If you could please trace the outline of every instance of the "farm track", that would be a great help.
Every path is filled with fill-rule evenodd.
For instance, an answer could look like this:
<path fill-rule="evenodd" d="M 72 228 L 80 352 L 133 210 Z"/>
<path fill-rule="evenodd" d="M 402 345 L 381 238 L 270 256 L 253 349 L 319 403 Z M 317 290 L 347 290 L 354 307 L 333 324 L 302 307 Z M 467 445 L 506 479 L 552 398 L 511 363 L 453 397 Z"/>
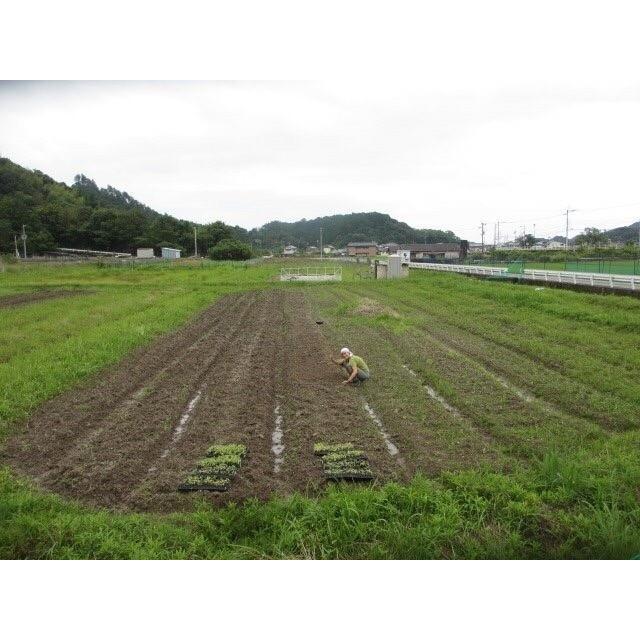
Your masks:
<path fill-rule="evenodd" d="M 44 404 L 8 444 L 3 457 L 20 471 L 34 478 L 38 486 L 92 505 L 127 510 L 165 511 L 190 509 L 199 497 L 216 504 L 256 497 L 264 500 L 273 492 L 285 494 L 295 490 L 317 491 L 323 484 L 319 461 L 313 457 L 313 443 L 322 440 L 333 442 L 350 441 L 366 451 L 378 479 L 397 478 L 398 468 L 386 451 L 383 440 L 365 415 L 359 390 L 340 385 L 340 374 L 329 360 L 331 354 L 309 312 L 302 293 L 277 290 L 230 295 L 217 301 L 188 325 L 135 352 L 91 381 Z M 175 489 L 213 443 L 242 443 L 248 447 L 248 455 L 229 491 L 223 494 L 180 494 Z M 284 452 L 281 467 L 276 473 L 271 448 L 276 406 L 282 418 Z"/>
<path fill-rule="evenodd" d="M 55 290 L 51 291 L 38 291 L 30 293 L 18 294 L 13 294 L 0 297 L 0 309 L 7 309 L 24 306 L 30 304 L 62 298 L 89 294 L 92 291 L 80 290 Z"/>

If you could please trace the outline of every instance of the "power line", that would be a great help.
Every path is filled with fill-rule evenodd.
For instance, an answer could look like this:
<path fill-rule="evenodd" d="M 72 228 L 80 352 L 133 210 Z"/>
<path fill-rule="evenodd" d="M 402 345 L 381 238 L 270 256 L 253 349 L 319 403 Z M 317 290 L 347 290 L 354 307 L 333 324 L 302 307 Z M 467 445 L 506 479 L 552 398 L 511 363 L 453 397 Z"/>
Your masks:
<path fill-rule="evenodd" d="M 634 206 L 640 206 L 640 201 L 635 203 L 625 204 L 608 206 L 604 207 L 590 208 L 582 208 L 577 211 L 595 211 L 613 209 L 618 208 L 622 208 Z"/>

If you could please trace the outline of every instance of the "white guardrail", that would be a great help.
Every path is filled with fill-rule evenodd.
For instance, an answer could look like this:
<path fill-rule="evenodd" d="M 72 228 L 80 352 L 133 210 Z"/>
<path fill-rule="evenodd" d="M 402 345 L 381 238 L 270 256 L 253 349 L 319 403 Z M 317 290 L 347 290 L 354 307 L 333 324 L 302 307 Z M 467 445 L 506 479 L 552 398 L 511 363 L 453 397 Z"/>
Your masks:
<path fill-rule="evenodd" d="M 579 272 L 531 269 L 524 269 L 523 274 L 513 273 L 508 273 L 506 268 L 483 266 L 408 262 L 409 268 L 454 272 L 468 274 L 509 278 L 517 278 L 534 281 L 556 283 L 625 290 L 640 291 L 640 276 Z"/>

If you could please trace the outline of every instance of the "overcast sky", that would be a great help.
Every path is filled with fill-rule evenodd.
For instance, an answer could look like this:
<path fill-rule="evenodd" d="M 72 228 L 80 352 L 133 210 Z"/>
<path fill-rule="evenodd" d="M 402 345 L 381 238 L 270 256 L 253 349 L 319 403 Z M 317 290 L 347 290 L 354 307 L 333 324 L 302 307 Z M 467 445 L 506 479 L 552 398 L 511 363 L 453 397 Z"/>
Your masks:
<path fill-rule="evenodd" d="M 287 221 L 355 211 L 381 211 L 417 227 L 449 229 L 472 241 L 480 238 L 479 223 L 487 222 L 487 239 L 492 242 L 495 222 L 501 220 L 501 234 L 536 230 L 537 236 L 564 234 L 563 210 L 568 206 L 579 211 L 571 214 L 571 236 L 586 226 L 609 228 L 640 220 L 640 86 L 616 77 L 605 83 L 498 86 L 433 86 L 417 78 L 412 83 L 208 82 L 0 83 L 0 154 L 70 185 L 76 173 L 84 173 L 102 186 L 110 184 L 159 211 L 202 223 L 217 220 L 250 228 L 275 219 Z"/>

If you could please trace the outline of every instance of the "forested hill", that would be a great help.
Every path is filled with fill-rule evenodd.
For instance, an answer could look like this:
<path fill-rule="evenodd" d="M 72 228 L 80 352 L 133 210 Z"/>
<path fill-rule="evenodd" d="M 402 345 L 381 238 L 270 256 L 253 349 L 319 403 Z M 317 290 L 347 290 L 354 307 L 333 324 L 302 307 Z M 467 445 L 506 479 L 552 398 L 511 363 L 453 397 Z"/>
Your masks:
<path fill-rule="evenodd" d="M 14 235 L 19 234 L 24 223 L 28 236 L 27 248 L 29 254 L 38 254 L 61 247 L 126 252 L 135 252 L 136 247 L 179 247 L 188 255 L 193 252 L 193 228 L 197 226 L 199 251 L 203 254 L 222 239 L 231 238 L 252 243 L 255 249 L 277 250 L 290 243 L 302 248 L 319 244 L 320 227 L 323 227 L 323 242 L 340 248 L 353 241 L 397 242 L 401 243 L 455 241 L 457 237 L 449 231 L 415 229 L 384 214 L 375 212 L 337 215 L 289 223 L 274 221 L 252 231 L 218 222 L 202 225 L 157 212 L 126 193 L 112 187 L 101 188 L 92 180 L 81 174 L 76 176 L 72 187 L 54 180 L 40 171 L 26 169 L 5 158 L 0 158 L 0 253 L 13 253 Z"/>
<path fill-rule="evenodd" d="M 639 221 L 627 226 L 615 228 L 604 232 L 604 235 L 614 242 L 628 243 L 630 242 L 634 243 L 638 242 L 640 227 L 640 221 Z"/>
<path fill-rule="evenodd" d="M 344 247 L 348 242 L 363 241 L 374 241 L 378 243 L 395 242 L 400 243 L 423 242 L 449 242 L 459 240 L 453 232 L 430 229 L 414 229 L 407 224 L 394 219 L 388 215 L 376 212 L 334 215 L 308 220 L 304 219 L 291 223 L 275 221 L 264 225 L 260 229 L 251 231 L 260 241 L 269 245 L 283 245 L 292 244 L 299 247 L 318 246 L 320 239 L 320 228 L 322 228 L 324 245 L 330 244 L 336 247 Z"/>
<path fill-rule="evenodd" d="M 62 247 L 111 251 L 134 252 L 137 247 L 154 247 L 167 246 L 180 248 L 191 254 L 193 250 L 193 228 L 198 227 L 199 248 L 203 253 L 222 239 L 234 237 L 248 242 L 247 230 L 237 227 L 231 227 L 220 222 L 204 225 L 199 225 L 154 211 L 131 196 L 112 187 L 99 188 L 94 181 L 79 174 L 71 187 L 56 181 L 39 171 L 28 170 L 4 158 L 0 158 L 0 253 L 13 253 L 14 234 L 19 234 L 24 223 L 28 236 L 28 253 L 36 254 Z"/>

